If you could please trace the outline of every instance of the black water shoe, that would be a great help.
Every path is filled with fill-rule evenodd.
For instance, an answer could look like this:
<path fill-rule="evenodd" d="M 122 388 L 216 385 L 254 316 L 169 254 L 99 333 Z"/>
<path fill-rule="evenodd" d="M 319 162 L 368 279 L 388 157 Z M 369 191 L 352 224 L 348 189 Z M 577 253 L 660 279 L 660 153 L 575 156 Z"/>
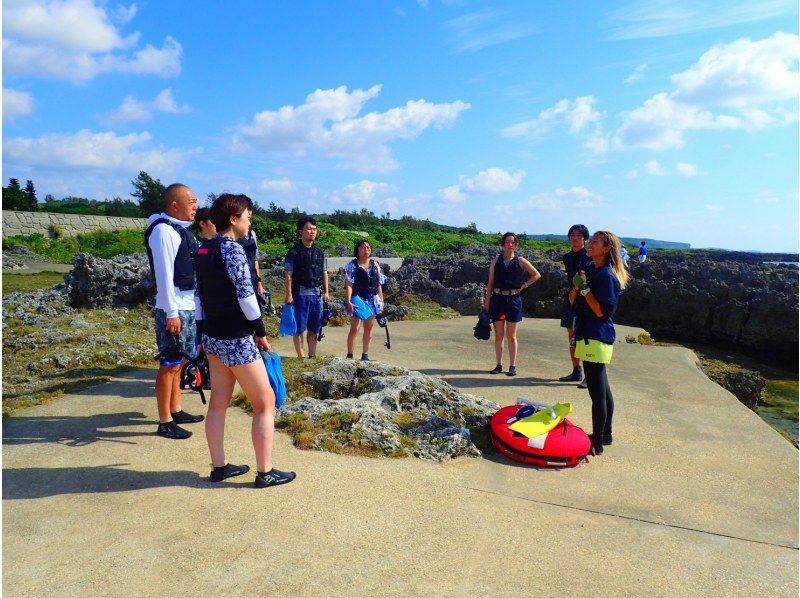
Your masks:
<path fill-rule="evenodd" d="M 613 443 L 613 439 L 611 434 L 605 434 L 603 435 L 602 444 L 605 445 L 612 445 Z"/>
<path fill-rule="evenodd" d="M 171 414 L 174 422 L 177 424 L 186 424 L 197 423 L 201 422 L 205 419 L 203 415 L 192 415 L 182 410 Z"/>
<path fill-rule="evenodd" d="M 498 364 L 494 369 L 489 372 L 491 374 L 497 374 L 502 373 L 502 365 L 500 364 Z"/>
<path fill-rule="evenodd" d="M 588 384 L 585 378 L 584 378 L 578 386 L 579 389 L 588 389 Z"/>
<path fill-rule="evenodd" d="M 516 367 L 512 365 L 513 366 L 510 366 L 508 371 L 506 374 L 507 376 L 512 377 L 517 375 Z"/>
<path fill-rule="evenodd" d="M 254 484 L 254 488 L 265 488 L 285 484 L 293 481 L 296 477 L 296 472 L 284 472 L 274 468 L 267 472 L 257 472 Z"/>
<path fill-rule="evenodd" d="M 237 465 L 227 464 L 221 467 L 214 467 L 214 468 L 209 477 L 209 481 L 214 482 L 220 482 L 227 478 L 242 475 L 249 472 L 250 468 L 246 465 Z"/>
<path fill-rule="evenodd" d="M 171 439 L 186 439 L 192 436 L 193 433 L 180 427 L 173 421 L 165 423 L 159 423 L 157 430 L 157 435 Z"/>
<path fill-rule="evenodd" d="M 578 366 L 573 369 L 572 373 L 566 376 L 560 377 L 558 380 L 562 382 L 580 382 L 583 377 L 582 367 Z"/>

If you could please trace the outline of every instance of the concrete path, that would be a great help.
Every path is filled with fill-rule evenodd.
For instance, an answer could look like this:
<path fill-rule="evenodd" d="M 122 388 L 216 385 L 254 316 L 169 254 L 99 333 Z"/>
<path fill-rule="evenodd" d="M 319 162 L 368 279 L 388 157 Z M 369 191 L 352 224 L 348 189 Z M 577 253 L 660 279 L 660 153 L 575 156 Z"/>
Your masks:
<path fill-rule="evenodd" d="M 678 347 L 651 347 L 617 343 L 609 377 L 616 401 L 614 443 L 603 455 L 573 470 L 552 471 L 517 465 L 496 455 L 438 464 L 411 459 L 367 459 L 296 450 L 284 433 L 276 436 L 276 466 L 299 472 L 295 483 L 274 489 L 254 491 L 250 474 L 219 485 L 208 484 L 209 461 L 201 424 L 189 441 L 167 441 L 154 435 L 153 370 L 134 371 L 116 380 L 3 421 L 3 591 L 5 596 L 206 596 L 215 595 L 323 596 L 653 595 L 658 596 L 745 595 L 796 596 L 798 592 L 798 450 L 697 369 L 693 353 Z M 458 388 L 509 405 L 518 395 L 545 402 L 572 401 L 574 422 L 590 429 L 590 401 L 587 392 L 554 380 L 569 369 L 564 333 L 555 320 L 526 320 L 520 330 L 521 355 L 517 379 L 486 374 L 494 364 L 492 344 L 472 338 L 473 317 L 448 321 L 391 323 L 392 351 L 383 348 L 383 330 L 377 329 L 370 354 L 372 358 L 442 376 Z M 233 408 L 228 416 L 227 443 L 229 460 L 253 464 L 248 416 Z M 319 353 L 344 354 L 344 329 L 329 328 Z M 198 395 L 186 395 L 186 410 L 201 411 Z M 282 355 L 290 355 L 290 343 L 284 338 L 274 344 Z M 620 338 L 638 330 L 619 326 Z"/>

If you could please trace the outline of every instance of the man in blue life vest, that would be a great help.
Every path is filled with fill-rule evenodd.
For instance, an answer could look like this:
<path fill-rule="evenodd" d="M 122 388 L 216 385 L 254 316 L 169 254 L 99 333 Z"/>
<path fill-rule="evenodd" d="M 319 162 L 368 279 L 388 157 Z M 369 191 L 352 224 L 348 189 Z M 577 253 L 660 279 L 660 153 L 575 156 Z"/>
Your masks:
<path fill-rule="evenodd" d="M 639 249 L 638 255 L 638 259 L 639 263 L 643 263 L 647 260 L 648 249 L 645 241 L 641 241 L 641 245 Z"/>
<path fill-rule="evenodd" d="M 306 332 L 308 351 L 308 357 L 315 357 L 318 336 L 322 323 L 323 302 L 329 302 L 329 279 L 326 267 L 324 252 L 314 245 L 317 234 L 317 227 L 314 219 L 308 216 L 298 219 L 297 229 L 301 239 L 287 253 L 284 265 L 285 303 L 294 306 L 297 328 L 293 340 L 298 357 L 304 357 L 303 332 Z"/>
<path fill-rule="evenodd" d="M 193 355 L 195 351 L 195 337 L 194 302 L 195 284 L 193 259 L 198 243 L 188 227 L 192 222 L 197 209 L 197 197 L 190 188 L 180 183 L 175 183 L 166 188 L 164 212 L 150 216 L 145 234 L 145 245 L 157 291 L 154 315 L 159 364 L 155 385 L 159 419 L 157 434 L 168 439 L 187 439 L 193 434 L 177 425 L 202 422 L 203 415 L 192 415 L 183 411 L 180 387 L 180 371 L 185 359 L 182 354 Z"/>

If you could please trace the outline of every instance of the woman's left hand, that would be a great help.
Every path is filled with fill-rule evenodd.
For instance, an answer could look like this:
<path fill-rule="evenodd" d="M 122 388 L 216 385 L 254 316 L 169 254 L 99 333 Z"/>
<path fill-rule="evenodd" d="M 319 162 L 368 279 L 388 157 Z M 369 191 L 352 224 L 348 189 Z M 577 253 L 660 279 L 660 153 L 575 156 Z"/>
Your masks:
<path fill-rule="evenodd" d="M 256 346 L 260 349 L 269 352 L 272 350 L 270 344 L 265 337 L 261 337 L 255 336 L 254 338 Z"/>

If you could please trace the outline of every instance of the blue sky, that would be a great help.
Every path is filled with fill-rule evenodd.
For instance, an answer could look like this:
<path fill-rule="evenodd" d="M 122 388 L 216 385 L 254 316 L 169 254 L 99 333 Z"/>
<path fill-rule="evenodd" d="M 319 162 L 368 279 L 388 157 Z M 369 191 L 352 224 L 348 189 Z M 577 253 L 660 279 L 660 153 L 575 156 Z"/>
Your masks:
<path fill-rule="evenodd" d="M 91 0 L 4 0 L 3 5 L 3 178 L 33 179 L 39 196 L 130 197 L 131 181 L 142 169 L 166 183 L 181 180 L 201 196 L 226 191 L 247 193 L 258 202 L 317 212 L 369 209 L 377 214 L 410 215 L 460 227 L 472 222 L 485 232 L 565 233 L 574 222 L 628 236 L 688 242 L 694 247 L 798 251 L 798 46 L 796 2 L 780 0 L 581 2 L 435 0 L 193 3 L 163 0 L 121 4 Z"/>

